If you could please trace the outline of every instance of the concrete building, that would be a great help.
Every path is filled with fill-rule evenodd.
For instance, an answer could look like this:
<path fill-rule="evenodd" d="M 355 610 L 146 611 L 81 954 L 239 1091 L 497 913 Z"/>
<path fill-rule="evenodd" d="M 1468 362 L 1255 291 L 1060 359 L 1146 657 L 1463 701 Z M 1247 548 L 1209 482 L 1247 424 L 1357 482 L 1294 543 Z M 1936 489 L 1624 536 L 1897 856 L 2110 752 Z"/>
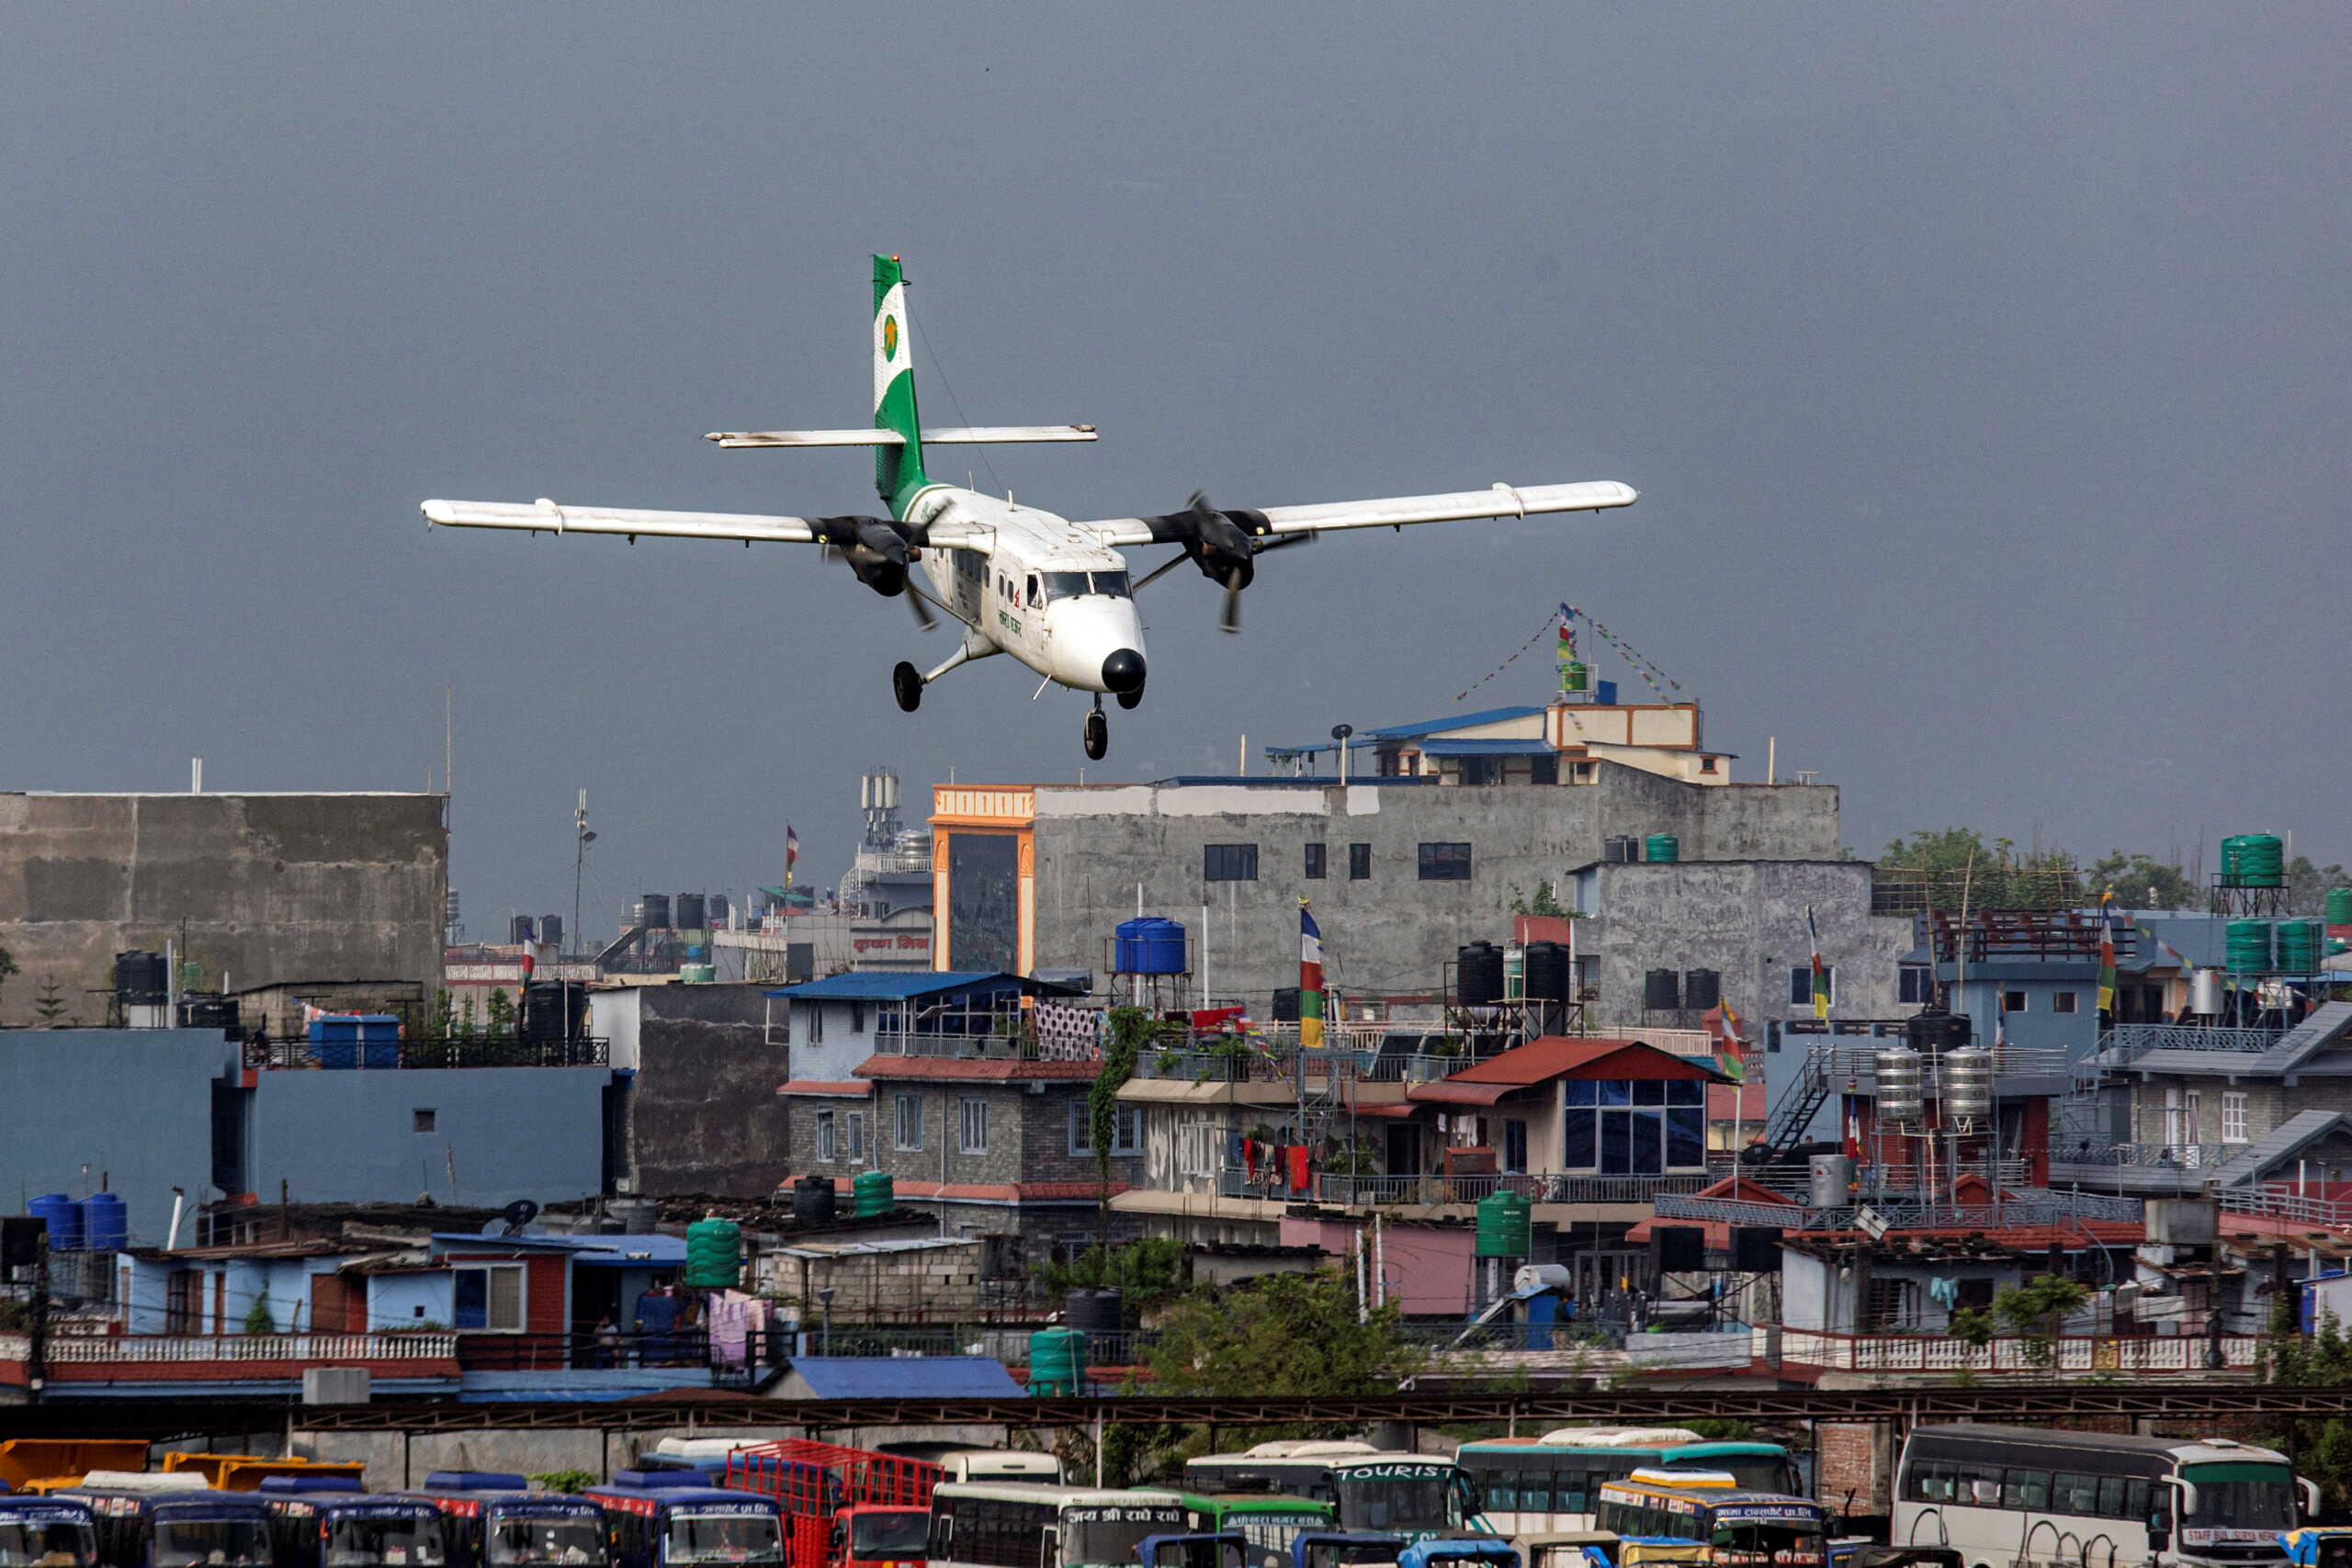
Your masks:
<path fill-rule="evenodd" d="M 1191 927 L 1191 987 L 1224 998 L 1260 998 L 1295 982 L 1298 898 L 1311 897 L 1323 932 L 1327 976 L 1340 992 L 1432 991 L 1457 946 L 1507 931 L 1512 904 L 1607 858 L 1612 838 L 1673 835 L 1682 861 L 1834 861 L 1839 852 L 1834 786 L 1696 784 L 1610 759 L 1578 764 L 1561 784 L 1455 784 L 1428 774 L 1341 784 L 1334 778 L 1190 778 L 1132 785 L 941 785 L 933 791 L 934 909 L 945 912 L 936 961 L 940 967 L 1110 971 L 1112 931 L 1140 907 Z"/>
<path fill-rule="evenodd" d="M 28 1017 L 35 984 L 53 975 L 74 1017 L 101 1022 L 102 1004 L 85 993 L 110 990 L 113 955 L 126 950 L 166 951 L 198 966 L 207 988 L 238 988 L 331 977 L 393 978 L 430 990 L 439 984 L 448 867 L 444 795 L 419 794 L 288 794 L 85 795 L 0 793 L 0 939 L 23 973 L 6 993 L 9 1014 Z"/>
<path fill-rule="evenodd" d="M 770 1195 L 789 1167 L 786 1119 L 774 1091 L 786 1064 L 785 1006 L 760 986 L 737 984 L 632 986 L 589 993 L 590 1033 L 610 1041 L 612 1068 L 633 1076 L 617 1103 L 621 1176 L 634 1191 L 649 1195 L 690 1194 L 753 1198 Z"/>

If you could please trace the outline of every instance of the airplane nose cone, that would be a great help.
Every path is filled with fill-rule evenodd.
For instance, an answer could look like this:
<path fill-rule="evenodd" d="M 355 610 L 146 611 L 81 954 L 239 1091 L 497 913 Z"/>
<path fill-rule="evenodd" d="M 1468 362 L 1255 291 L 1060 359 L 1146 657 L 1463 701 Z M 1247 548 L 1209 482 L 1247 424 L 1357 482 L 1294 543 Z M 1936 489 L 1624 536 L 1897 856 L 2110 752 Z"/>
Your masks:
<path fill-rule="evenodd" d="M 1146 666 L 1143 655 L 1132 649 L 1122 649 L 1112 653 L 1104 660 L 1102 669 L 1102 679 L 1105 689 L 1114 694 L 1126 694 L 1140 690 L 1146 682 Z"/>

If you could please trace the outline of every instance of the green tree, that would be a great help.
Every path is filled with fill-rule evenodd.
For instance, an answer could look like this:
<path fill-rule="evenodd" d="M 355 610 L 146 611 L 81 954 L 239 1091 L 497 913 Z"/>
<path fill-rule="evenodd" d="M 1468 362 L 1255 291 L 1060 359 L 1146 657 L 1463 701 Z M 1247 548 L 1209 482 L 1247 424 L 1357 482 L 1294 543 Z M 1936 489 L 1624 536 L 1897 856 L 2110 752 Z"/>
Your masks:
<path fill-rule="evenodd" d="M 2307 856 L 2296 855 L 2287 869 L 2286 904 L 2289 913 L 2300 916 L 2317 916 L 2324 913 L 2325 895 L 2333 887 L 2352 885 L 2352 876 L 2340 863 L 2317 867 Z"/>
<path fill-rule="evenodd" d="M 2333 1314 L 2322 1313 L 2315 1332 L 2305 1336 L 2300 1325 L 2300 1295 L 2291 1286 L 2275 1293 L 2260 1359 L 2259 1374 L 2267 1382 L 2312 1386 L 2340 1386 L 2352 1382 L 2352 1343 Z M 2335 1417 L 2286 1421 L 2272 1440 L 2300 1455 L 2299 1470 L 2317 1480 L 2323 1491 L 2323 1511 L 2330 1516 L 2352 1505 L 2352 1421 Z"/>
<path fill-rule="evenodd" d="M 1101 1066 L 1088 1094 L 1088 1123 L 1102 1201 L 1108 1202 L 1112 1156 L 1117 1127 L 1119 1089 L 1133 1077 L 1141 1050 L 1156 1032 L 1156 1022 L 1146 1010 L 1130 1007 L 1110 1010 Z"/>
<path fill-rule="evenodd" d="M 1993 1301 L 1993 1315 L 2026 1342 L 2028 1358 L 2037 1366 L 2051 1366 L 2064 1317 L 2082 1306 L 2092 1296 L 2089 1287 L 2063 1276 L 2044 1274 L 2022 1285 L 2001 1291 Z"/>
<path fill-rule="evenodd" d="M 1035 1275 L 1050 1296 L 1082 1288 L 1117 1288 L 1123 1292 L 1123 1303 L 1131 1322 L 1137 1314 L 1174 1298 L 1187 1288 L 1184 1243 L 1171 1237 L 1147 1237 L 1117 1247 L 1094 1246 L 1067 1265 L 1047 1260 L 1035 1266 Z"/>
<path fill-rule="evenodd" d="M 270 1308 L 266 1291 L 257 1293 L 243 1320 L 243 1333 L 250 1335 L 269 1335 L 277 1331 Z"/>
<path fill-rule="evenodd" d="M 463 1001 L 455 1034 L 460 1041 L 472 1042 L 478 1035 L 475 998 L 469 995 Z"/>
<path fill-rule="evenodd" d="M 67 1006 L 62 995 L 62 984 L 53 973 L 44 974 L 39 984 L 40 995 L 34 1005 L 38 1027 L 55 1028 L 62 1025 Z"/>
<path fill-rule="evenodd" d="M 1949 1337 L 1980 1350 L 1992 1341 L 1997 1331 L 1997 1324 L 1990 1312 L 1975 1308 L 1958 1308 L 1951 1314 L 1947 1330 Z"/>
<path fill-rule="evenodd" d="M 529 1474 L 527 1478 L 549 1493 L 578 1494 L 597 1483 L 599 1477 L 593 1472 L 578 1468 Z"/>
<path fill-rule="evenodd" d="M 488 1038 L 494 1041 L 507 1039 L 512 1035 L 514 1011 L 512 997 L 502 987 L 491 991 L 486 1006 Z"/>
<path fill-rule="evenodd" d="M 1878 863 L 1887 869 L 1913 870 L 1924 874 L 1928 906 L 1935 909 L 1958 910 L 1964 901 L 1971 908 L 2047 908 L 2075 900 L 2080 894 L 2070 874 L 2080 874 L 2074 858 L 2063 851 L 2020 852 L 2007 838 L 1987 841 L 1979 830 L 1964 827 L 1921 832 L 1890 841 Z"/>
<path fill-rule="evenodd" d="M 2202 894 L 2179 865 L 2158 862 L 2149 855 L 2111 850 L 2108 855 L 2091 864 L 2086 873 L 2093 893 L 2111 887 L 2121 907 L 2137 909 L 2187 909 L 2202 905 Z"/>
<path fill-rule="evenodd" d="M 1521 894 L 1514 886 L 1510 910 L 1513 914 L 1561 918 L 1575 918 L 1575 913 L 1559 903 L 1554 883 L 1549 879 L 1538 880 L 1532 897 Z"/>

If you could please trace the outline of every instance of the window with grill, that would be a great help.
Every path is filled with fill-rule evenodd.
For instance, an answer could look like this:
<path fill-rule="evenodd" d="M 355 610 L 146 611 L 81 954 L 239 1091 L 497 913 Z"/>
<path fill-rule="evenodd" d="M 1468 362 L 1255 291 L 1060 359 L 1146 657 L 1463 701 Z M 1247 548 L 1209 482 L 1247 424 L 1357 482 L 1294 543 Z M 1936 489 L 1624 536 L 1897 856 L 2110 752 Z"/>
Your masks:
<path fill-rule="evenodd" d="M 1925 1006 L 1933 999 L 1933 984 L 1930 969 L 1925 965 L 1902 965 L 1899 972 L 1898 1001 L 1904 1005 Z"/>
<path fill-rule="evenodd" d="M 524 1327 L 524 1267 L 515 1265 L 453 1269 L 453 1325 L 456 1328 L 519 1331 Z"/>
<path fill-rule="evenodd" d="M 1139 1151 L 1141 1143 L 1141 1109 L 1136 1106 L 1121 1106 L 1114 1116 L 1114 1139 L 1110 1153 L 1114 1157 L 1133 1156 Z M 1085 1100 L 1076 1100 L 1069 1105 L 1069 1151 L 1072 1157 L 1092 1158 L 1094 1153 L 1091 1140 L 1091 1108 Z"/>
<path fill-rule="evenodd" d="M 836 1113 L 829 1110 L 815 1113 L 815 1158 L 820 1162 L 832 1162 L 838 1159 L 838 1132 Z"/>
<path fill-rule="evenodd" d="M 983 1154 L 987 1152 L 989 1140 L 989 1102 L 984 1099 L 967 1098 L 959 1101 L 960 1138 L 961 1152 L 965 1154 Z"/>
<path fill-rule="evenodd" d="M 2004 990 L 2001 995 L 2001 1008 L 2003 1011 L 2011 1014 L 2021 1014 L 2029 1011 L 2029 993 L 2023 990 Z"/>
<path fill-rule="evenodd" d="M 2248 1097 L 2245 1093 L 2226 1091 L 2222 1094 L 2221 1119 L 2221 1141 L 2226 1144 L 2241 1144 L 2248 1142 Z"/>
<path fill-rule="evenodd" d="M 1258 879 L 1258 845 L 1250 844 L 1208 844 L 1204 848 L 1204 880 L 1212 882 L 1231 881 L 1253 881 Z"/>
<path fill-rule="evenodd" d="M 2051 1010 L 2057 1014 L 2074 1014 L 2077 1012 L 2079 993 L 2070 990 L 2052 992 L 2051 998 Z"/>
<path fill-rule="evenodd" d="M 1811 967 L 1807 966 L 1792 966 L 1789 971 L 1789 1001 L 1791 1006 L 1809 1006 L 1812 1001 L 1813 976 Z M 1824 964 L 1824 975 L 1829 999 L 1834 1005 L 1837 990 L 1835 964 Z"/>
<path fill-rule="evenodd" d="M 894 1099 L 894 1146 L 900 1150 L 921 1150 L 922 1146 L 922 1121 L 920 1097 L 909 1094 L 899 1094 Z"/>
<path fill-rule="evenodd" d="M 1424 842 L 1419 845 L 1419 879 L 1423 880 L 1469 881 L 1472 874 L 1472 846 L 1465 842 Z"/>
<path fill-rule="evenodd" d="M 1316 880 L 1325 879 L 1327 844 L 1320 842 L 1308 842 L 1304 847 L 1304 859 L 1303 874 L 1306 879 Z"/>
<path fill-rule="evenodd" d="M 854 1162 L 864 1161 L 866 1152 L 866 1119 L 864 1112 L 853 1111 L 845 1114 L 849 1158 Z"/>
<path fill-rule="evenodd" d="M 1367 841 L 1349 845 L 1349 876 L 1351 880 L 1367 880 L 1371 874 L 1371 846 Z"/>

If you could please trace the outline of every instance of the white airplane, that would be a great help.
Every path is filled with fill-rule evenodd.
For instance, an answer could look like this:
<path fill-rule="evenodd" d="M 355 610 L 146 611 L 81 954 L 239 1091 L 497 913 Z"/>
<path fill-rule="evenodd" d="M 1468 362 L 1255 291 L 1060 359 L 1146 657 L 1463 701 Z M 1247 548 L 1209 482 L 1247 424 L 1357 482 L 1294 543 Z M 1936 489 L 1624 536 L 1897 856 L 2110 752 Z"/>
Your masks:
<path fill-rule="evenodd" d="M 421 507 L 431 525 L 588 534 L 819 544 L 845 559 L 859 581 L 883 596 L 908 595 L 918 621 L 930 627 L 928 604 L 962 624 L 957 651 L 927 673 L 902 660 L 892 672 L 898 705 L 912 713 L 928 684 L 971 660 L 1007 652 L 1048 681 L 1094 696 L 1082 730 L 1086 756 L 1101 760 L 1109 747 L 1103 693 L 1131 710 L 1143 698 L 1148 669 L 1133 593 L 1186 559 L 1225 590 L 1224 629 L 1238 630 L 1238 593 L 1251 582 L 1257 555 L 1329 531 L 1630 506 L 1637 491 L 1611 481 L 1487 490 L 1252 510 L 1215 510 L 1196 492 L 1184 511 L 1154 516 L 1078 521 L 930 479 L 922 464 L 925 446 L 1095 440 L 1092 425 L 922 429 L 918 420 L 901 259 L 874 257 L 874 428 L 710 434 L 725 448 L 874 446 L 877 489 L 890 515 L 814 517 L 580 508 L 541 499 L 531 505 L 428 500 Z M 1132 581 L 1120 549 L 1158 544 L 1177 545 L 1180 554 Z"/>

